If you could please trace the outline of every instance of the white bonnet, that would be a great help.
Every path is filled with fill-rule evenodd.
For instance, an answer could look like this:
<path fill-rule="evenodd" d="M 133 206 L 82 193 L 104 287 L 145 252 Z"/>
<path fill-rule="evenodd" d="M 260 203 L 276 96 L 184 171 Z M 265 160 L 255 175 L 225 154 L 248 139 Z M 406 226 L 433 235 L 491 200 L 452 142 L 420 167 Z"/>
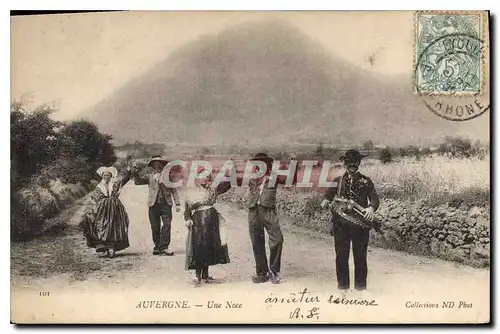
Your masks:
<path fill-rule="evenodd" d="M 103 167 L 105 166 L 101 167 L 97 170 L 97 174 L 102 177 L 105 172 L 107 172 L 111 174 L 113 178 L 117 177 L 117 175 L 118 173 L 116 168 L 111 166 L 112 167 Z"/>

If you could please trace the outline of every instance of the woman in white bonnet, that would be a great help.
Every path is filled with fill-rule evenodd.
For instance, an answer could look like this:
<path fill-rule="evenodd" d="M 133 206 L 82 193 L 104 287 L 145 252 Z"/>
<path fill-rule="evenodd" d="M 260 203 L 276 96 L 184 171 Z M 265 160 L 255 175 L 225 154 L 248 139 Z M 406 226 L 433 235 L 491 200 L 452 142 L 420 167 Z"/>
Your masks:
<path fill-rule="evenodd" d="M 97 174 L 101 176 L 102 180 L 91 194 L 91 199 L 93 203 L 92 209 L 85 214 L 83 222 L 84 234 L 87 240 L 87 247 L 95 248 L 97 252 L 111 258 L 115 257 L 115 252 L 128 248 L 129 244 L 128 234 L 129 220 L 126 210 L 119 198 L 121 188 L 130 180 L 131 175 L 128 170 L 121 178 L 117 178 L 118 173 L 115 167 L 101 167 L 97 170 Z"/>
<path fill-rule="evenodd" d="M 209 266 L 230 263 L 228 248 L 225 236 L 225 222 L 223 218 L 214 207 L 217 197 L 230 189 L 231 185 L 229 181 L 223 181 L 216 187 L 212 187 L 211 182 L 211 175 L 204 179 L 196 179 L 194 188 L 188 189 L 185 200 L 185 207 L 184 216 L 186 224 L 188 228 L 188 237 L 186 243 L 186 255 L 185 270 L 195 270 L 196 276 L 193 284 L 198 285 L 204 281 L 209 284 L 215 279 L 209 275 Z M 202 173 L 206 168 L 200 167 L 197 171 L 198 174 Z"/>

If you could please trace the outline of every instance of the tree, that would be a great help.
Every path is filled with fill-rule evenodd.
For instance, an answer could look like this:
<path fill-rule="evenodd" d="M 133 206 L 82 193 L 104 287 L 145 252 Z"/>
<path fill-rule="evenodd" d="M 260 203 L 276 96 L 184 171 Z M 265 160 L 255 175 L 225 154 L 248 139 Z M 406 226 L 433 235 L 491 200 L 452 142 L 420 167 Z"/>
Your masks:
<path fill-rule="evenodd" d="M 77 120 L 67 124 L 60 130 L 60 154 L 64 157 L 74 158 L 75 157 L 83 157 L 91 164 L 95 166 L 110 165 L 116 161 L 116 157 L 112 143 L 112 135 L 100 133 L 96 125 L 90 121 L 84 120 Z"/>
<path fill-rule="evenodd" d="M 323 142 L 319 142 L 316 146 L 315 154 L 316 153 L 318 155 L 322 155 L 324 150 L 324 146 Z"/>
<path fill-rule="evenodd" d="M 428 156 L 431 155 L 431 149 L 428 147 L 424 147 L 426 148 L 422 148 L 421 154 L 424 156 Z"/>
<path fill-rule="evenodd" d="M 380 161 L 384 164 L 390 163 L 392 160 L 392 155 L 389 148 L 385 148 L 381 150 L 380 155 Z"/>
<path fill-rule="evenodd" d="M 374 145 L 372 140 L 368 140 L 364 142 L 363 145 L 364 150 L 372 150 L 374 149 Z"/>
<path fill-rule="evenodd" d="M 478 157 L 480 159 L 484 159 L 486 155 L 486 151 L 484 147 L 484 145 L 480 140 L 476 140 L 472 146 L 471 151 L 471 155 Z"/>
<path fill-rule="evenodd" d="M 337 159 L 339 154 L 338 154 L 339 152 L 337 148 L 333 147 L 323 148 L 323 154 L 325 159 L 331 159 L 329 160 Z"/>
<path fill-rule="evenodd" d="M 472 153 L 472 144 L 470 139 L 463 138 L 459 137 L 452 137 L 446 136 L 443 144 L 442 142 L 439 147 L 440 154 L 449 154 L 455 157 L 469 157 Z"/>
<path fill-rule="evenodd" d="M 27 109 L 20 101 L 14 101 L 11 105 L 11 169 L 14 173 L 16 180 L 12 180 L 13 183 L 28 178 L 38 171 L 43 166 L 56 158 L 56 151 L 58 134 L 56 130 L 60 123 L 51 119 L 50 115 L 56 110 L 51 107 L 44 105 L 39 106 L 32 110 Z"/>
<path fill-rule="evenodd" d="M 405 149 L 404 148 L 400 148 L 399 153 L 401 157 L 403 157 L 407 156 L 407 153 Z"/>
<path fill-rule="evenodd" d="M 408 156 L 413 157 L 414 157 L 418 160 L 420 157 L 420 153 L 418 148 L 414 146 L 410 145 L 407 149 L 406 151 Z"/>

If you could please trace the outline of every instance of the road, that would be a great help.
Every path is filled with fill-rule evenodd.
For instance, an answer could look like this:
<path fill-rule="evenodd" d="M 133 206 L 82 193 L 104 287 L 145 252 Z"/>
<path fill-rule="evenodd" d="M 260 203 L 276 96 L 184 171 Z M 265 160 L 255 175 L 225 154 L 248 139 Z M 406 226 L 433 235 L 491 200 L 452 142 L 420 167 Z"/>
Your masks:
<path fill-rule="evenodd" d="M 210 272 L 219 282 L 195 287 L 191 283 L 195 273 L 184 271 L 186 230 L 181 213 L 174 213 L 171 249 L 176 254 L 172 257 L 152 256 L 151 232 L 147 216 L 147 188 L 129 183 L 123 188 L 121 196 L 130 218 L 130 246 L 114 259 L 98 259 L 104 268 L 93 272 L 84 280 L 72 280 L 66 274 L 54 275 L 48 278 L 12 277 L 12 296 L 13 321 L 68 322 L 106 322 L 110 323 L 135 322 L 271 322 L 355 323 L 366 322 L 425 322 L 446 321 L 483 322 L 489 320 L 489 270 L 472 268 L 441 260 L 414 256 L 399 252 L 374 248 L 369 249 L 369 291 L 363 294 L 351 290 L 346 298 L 374 300 L 377 306 L 358 306 L 327 303 L 329 296 L 341 297 L 336 287 L 333 241 L 331 237 L 301 230 L 282 219 L 285 240 L 283 254 L 283 279 L 280 285 L 251 283 L 250 278 L 254 271 L 254 262 L 247 227 L 246 212 L 232 204 L 219 203 L 218 207 L 228 223 L 228 242 L 231 260 L 230 264 L 212 267 Z M 297 297 L 305 288 L 312 300 L 316 295 L 320 302 L 308 303 L 266 303 L 266 297 L 289 298 L 294 292 Z M 144 308 L 144 301 L 170 301 L 186 301 L 190 309 L 166 308 Z M 87 256 L 95 256 L 92 250 L 85 247 L 83 238 L 79 237 L 82 252 Z M 240 309 L 225 309 L 227 301 L 242 305 Z M 441 308 L 444 301 L 455 302 L 453 309 Z M 439 308 L 414 307 L 425 303 L 438 304 Z M 298 319 L 290 319 L 290 313 L 300 307 Z M 209 301 L 221 304 L 221 309 L 208 308 Z M 50 297 L 40 297 L 40 291 L 50 291 Z M 308 311 L 317 306 L 317 315 Z M 74 224 L 79 220 L 75 216 L 69 223 Z"/>

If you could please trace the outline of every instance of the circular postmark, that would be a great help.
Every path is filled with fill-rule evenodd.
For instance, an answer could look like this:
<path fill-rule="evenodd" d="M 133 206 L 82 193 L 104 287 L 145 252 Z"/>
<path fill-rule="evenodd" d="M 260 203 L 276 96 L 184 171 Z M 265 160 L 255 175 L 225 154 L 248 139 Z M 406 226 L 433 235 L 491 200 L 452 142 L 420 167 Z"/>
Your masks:
<path fill-rule="evenodd" d="M 420 94 L 430 93 L 431 94 L 442 94 L 479 93 L 481 86 L 481 68 L 483 48 L 481 40 L 475 36 L 459 33 L 454 33 L 449 35 L 445 35 L 438 38 L 427 44 L 420 54 L 416 67 L 417 89 Z"/>
<path fill-rule="evenodd" d="M 437 38 L 427 43 L 418 43 L 425 46 L 418 54 L 418 58 L 415 68 L 415 86 L 417 94 L 420 95 L 427 108 L 437 115 L 445 119 L 453 121 L 463 121 L 472 119 L 479 116 L 489 109 L 489 93 L 481 97 L 484 43 L 477 37 L 472 34 L 458 33 L 451 33 Z"/>

